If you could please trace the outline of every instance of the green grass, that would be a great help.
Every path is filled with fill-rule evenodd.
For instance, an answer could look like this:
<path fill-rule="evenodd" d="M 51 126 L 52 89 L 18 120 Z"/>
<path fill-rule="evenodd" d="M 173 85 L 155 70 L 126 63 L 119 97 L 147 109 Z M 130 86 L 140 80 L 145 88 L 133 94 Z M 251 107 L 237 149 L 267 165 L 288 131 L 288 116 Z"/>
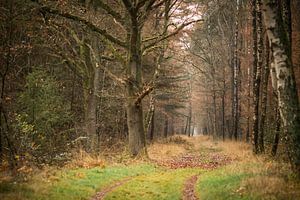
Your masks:
<path fill-rule="evenodd" d="M 145 164 L 139 164 L 141 165 L 123 166 L 104 168 L 80 169 L 64 171 L 55 177 L 50 178 L 46 180 L 34 180 L 34 183 L 29 183 L 22 185 L 15 185 L 12 183 L 0 183 L 0 199 L 14 199 L 51 200 L 77 200 L 88 199 L 98 191 L 102 188 L 113 183 L 114 181 L 124 179 L 122 178 L 152 173 L 159 170 L 153 165 Z"/>
<path fill-rule="evenodd" d="M 117 188 L 106 196 L 105 200 L 116 200 L 120 199 L 125 200 L 143 200 L 147 199 L 152 200 L 178 200 L 182 198 L 182 193 L 185 181 L 191 176 L 196 174 L 200 174 L 204 170 L 196 169 L 192 169 L 186 168 L 188 169 L 167 170 L 141 176 L 134 178 L 129 182 Z"/>
<path fill-rule="evenodd" d="M 237 164 L 231 165 L 218 169 L 208 172 L 200 176 L 196 188 L 197 193 L 201 200 L 207 200 L 239 200 L 256 199 L 257 197 L 253 194 L 251 195 L 243 192 L 243 190 L 241 186 L 243 181 L 250 177 L 254 177 L 257 175 L 251 172 L 247 172 L 247 169 L 253 167 L 258 167 L 254 165 L 249 163 L 241 163 Z"/>
<path fill-rule="evenodd" d="M 4 182 L 0 183 L 0 200 L 78 200 L 89 199 L 93 196 L 107 186 L 112 186 L 114 182 L 130 177 L 130 180 L 108 192 L 105 197 L 106 200 L 177 200 L 182 199 L 182 194 L 186 180 L 194 175 L 199 175 L 196 187 L 197 196 L 202 200 L 235 200 L 278 199 L 300 199 L 300 183 L 293 179 L 291 170 L 288 164 L 280 163 L 260 157 L 247 155 L 242 152 L 240 157 L 228 165 L 217 169 L 209 170 L 194 168 L 177 169 L 175 170 L 158 167 L 152 164 L 136 164 L 113 166 L 109 166 L 105 168 L 95 168 L 89 169 L 81 168 L 72 170 L 68 169 L 42 171 L 41 174 L 33 176 L 29 182 L 17 184 L 10 182 Z M 209 162 L 211 158 L 208 154 L 225 151 L 221 148 L 206 147 L 204 146 L 197 150 L 197 154 L 203 160 Z"/>

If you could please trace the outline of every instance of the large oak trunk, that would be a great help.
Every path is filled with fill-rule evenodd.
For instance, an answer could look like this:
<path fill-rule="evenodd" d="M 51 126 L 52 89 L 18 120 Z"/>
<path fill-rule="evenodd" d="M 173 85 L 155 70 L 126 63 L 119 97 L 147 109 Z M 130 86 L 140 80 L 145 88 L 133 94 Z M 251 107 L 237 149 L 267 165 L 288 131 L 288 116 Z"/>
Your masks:
<path fill-rule="evenodd" d="M 145 139 L 143 121 L 143 114 L 142 107 L 138 105 L 135 104 L 135 99 L 132 100 L 132 98 L 128 98 L 127 101 L 127 121 L 129 137 L 129 150 L 131 154 L 131 155 L 136 156 L 145 146 Z"/>
<path fill-rule="evenodd" d="M 141 97 L 139 96 L 142 92 L 142 65 L 141 42 L 141 27 L 137 24 L 139 24 L 138 20 L 137 11 L 134 12 L 130 10 L 132 8 L 127 8 L 129 10 L 131 21 L 130 33 L 128 38 L 128 42 L 130 45 L 128 55 L 127 75 L 128 77 L 126 88 L 127 86 L 127 120 L 129 139 L 129 150 L 131 155 L 135 156 L 141 152 L 141 150 L 145 148 L 145 139 L 144 128 L 143 113 L 142 102 L 137 100 Z"/>

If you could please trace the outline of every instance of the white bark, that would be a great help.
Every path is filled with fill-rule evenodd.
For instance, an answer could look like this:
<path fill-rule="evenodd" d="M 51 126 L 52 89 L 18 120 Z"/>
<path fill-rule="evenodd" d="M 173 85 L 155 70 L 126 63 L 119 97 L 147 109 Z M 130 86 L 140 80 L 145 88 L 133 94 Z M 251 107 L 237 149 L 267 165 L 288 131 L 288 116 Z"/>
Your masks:
<path fill-rule="evenodd" d="M 286 33 L 284 30 L 283 21 L 278 11 L 277 6 L 278 2 L 274 0 L 264 0 L 264 7 L 263 11 L 265 23 L 269 40 L 270 47 L 272 51 L 274 68 L 276 73 L 276 80 L 278 97 L 278 101 L 280 114 L 283 124 L 283 128 L 286 135 L 291 145 L 288 148 L 291 159 L 291 162 L 296 172 L 300 175 L 300 115 L 299 105 L 295 80 L 291 59 L 288 54 L 287 49 L 289 49 L 291 44 L 285 41 L 288 41 Z M 274 81 L 274 78 L 271 80 Z"/>

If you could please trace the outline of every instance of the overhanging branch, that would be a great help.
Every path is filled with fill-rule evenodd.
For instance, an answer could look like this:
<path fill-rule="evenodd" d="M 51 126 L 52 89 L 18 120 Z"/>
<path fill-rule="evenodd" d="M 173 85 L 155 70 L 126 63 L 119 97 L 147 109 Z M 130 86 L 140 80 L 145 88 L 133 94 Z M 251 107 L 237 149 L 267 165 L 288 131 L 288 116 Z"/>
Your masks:
<path fill-rule="evenodd" d="M 144 46 L 143 51 L 145 51 L 155 45 L 160 42 L 176 35 L 183 29 L 187 26 L 194 23 L 199 22 L 204 20 L 200 19 L 199 20 L 195 20 L 184 23 L 179 26 L 176 30 L 171 33 L 167 35 L 157 39 L 153 42 L 149 44 Z"/>
<path fill-rule="evenodd" d="M 135 105 L 138 106 L 139 106 L 144 97 L 145 97 L 153 91 L 154 87 L 152 86 L 148 86 L 144 88 L 144 90 L 140 93 L 135 102 Z"/>
<path fill-rule="evenodd" d="M 124 20 L 120 13 L 117 12 L 112 9 L 109 5 L 104 3 L 102 0 L 98 0 L 97 3 L 100 7 L 110 15 L 118 22 L 123 26 L 125 25 Z"/>
<path fill-rule="evenodd" d="M 70 19 L 74 21 L 79 22 L 85 25 L 91 30 L 100 34 L 105 38 L 113 43 L 125 48 L 128 48 L 127 44 L 123 41 L 120 40 L 108 33 L 107 32 L 105 29 L 102 29 L 98 27 L 89 21 L 81 17 L 65 12 L 64 11 L 48 7 L 49 6 L 42 6 L 40 9 L 41 12 L 46 12 L 51 14 L 58 15 L 65 18 Z"/>

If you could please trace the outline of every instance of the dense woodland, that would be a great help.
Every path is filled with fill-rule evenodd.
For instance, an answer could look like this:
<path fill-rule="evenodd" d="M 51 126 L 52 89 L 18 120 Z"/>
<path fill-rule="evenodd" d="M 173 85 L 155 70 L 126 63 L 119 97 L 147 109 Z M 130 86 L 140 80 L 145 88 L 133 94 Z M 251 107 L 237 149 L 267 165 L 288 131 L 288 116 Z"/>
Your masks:
<path fill-rule="evenodd" d="M 80 150 L 93 155 L 108 153 L 113 149 L 117 152 L 126 151 L 132 157 L 147 156 L 147 146 L 157 140 L 175 135 L 209 135 L 216 141 L 243 141 L 252 145 L 254 154 L 261 154 L 288 162 L 296 174 L 300 174 L 300 119 L 299 102 L 300 80 L 300 1 L 294 0 L 80 0 L 0 0 L 0 154 L 0 164 L 3 169 L 15 170 L 24 165 L 62 165 L 72 159 L 73 153 Z"/>

